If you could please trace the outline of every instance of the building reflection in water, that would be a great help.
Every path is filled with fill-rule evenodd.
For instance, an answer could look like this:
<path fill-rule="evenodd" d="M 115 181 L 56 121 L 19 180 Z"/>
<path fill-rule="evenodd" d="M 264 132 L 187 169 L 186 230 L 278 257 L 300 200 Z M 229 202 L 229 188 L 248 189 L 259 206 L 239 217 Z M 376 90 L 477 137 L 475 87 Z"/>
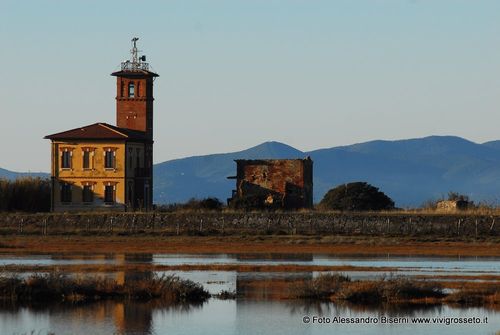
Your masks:
<path fill-rule="evenodd" d="M 103 324 L 112 322 L 115 334 L 153 334 L 153 312 L 158 309 L 165 310 L 173 308 L 182 313 L 190 311 L 193 306 L 170 306 L 152 302 L 126 302 L 106 301 L 83 307 L 72 308 L 65 312 L 73 315 L 69 318 L 78 323 L 84 322 L 88 323 Z M 226 282 L 223 286 L 235 288 L 239 298 L 235 302 L 236 310 L 249 307 L 258 301 L 282 299 L 288 297 L 290 292 L 290 287 L 295 282 L 313 278 L 313 272 L 234 272 L 233 275 L 224 275 Z M 153 254 L 107 254 L 101 255 L 84 256 L 87 260 L 114 264 L 118 266 L 133 263 L 153 263 Z M 312 254 L 272 254 L 257 254 L 235 255 L 238 260 L 268 262 L 301 261 L 308 262 L 312 261 Z M 101 276 L 115 280 L 120 285 L 140 280 L 150 279 L 155 275 L 153 271 L 129 272 L 124 270 L 110 273 L 96 273 L 91 275 Z M 176 272 L 181 277 L 213 286 L 213 273 L 199 271 L 195 273 L 188 273 Z M 88 274 L 79 274 L 76 276 L 88 276 Z"/>
<path fill-rule="evenodd" d="M 120 334 L 133 333 L 150 334 L 152 327 L 152 309 L 150 304 L 144 303 L 143 304 L 137 303 L 132 304 L 124 303 L 116 303 L 113 314 L 116 331 Z M 150 280 L 153 276 L 153 272 L 149 271 L 133 272 L 122 271 L 114 273 L 114 278 L 119 285 L 141 280 Z M 135 263 L 139 262 L 144 263 L 152 263 L 153 259 L 153 254 L 115 254 L 116 265 L 124 265 L 128 263 Z"/>
<path fill-rule="evenodd" d="M 292 273 L 284 272 L 248 273 L 242 272 L 237 274 L 236 290 L 239 297 L 250 300 L 265 300 L 284 299 L 289 298 L 291 286 L 300 281 L 313 278 L 313 272 L 296 272 Z"/>
<path fill-rule="evenodd" d="M 126 301 L 120 302 L 108 301 L 81 308 L 68 309 L 68 313 L 74 314 L 75 322 L 81 322 L 83 318 L 86 323 L 91 322 L 98 324 L 104 324 L 106 320 L 113 320 L 115 331 L 112 333 L 123 334 L 133 333 L 142 334 L 150 334 L 152 327 L 152 313 L 153 309 L 151 303 L 141 303 L 135 302 L 131 303 Z M 152 263 L 153 259 L 153 254 L 102 254 L 98 255 L 54 255 L 53 259 L 77 260 L 81 263 L 104 263 L 113 264 L 118 266 L 133 263 Z M 91 274 L 87 273 L 76 273 L 75 276 L 82 279 L 89 276 L 112 279 L 119 285 L 136 281 L 152 279 L 154 273 L 151 271 L 116 271 L 118 272 L 104 273 L 100 272 Z M 86 313 L 83 311 L 91 311 L 91 313 Z"/>

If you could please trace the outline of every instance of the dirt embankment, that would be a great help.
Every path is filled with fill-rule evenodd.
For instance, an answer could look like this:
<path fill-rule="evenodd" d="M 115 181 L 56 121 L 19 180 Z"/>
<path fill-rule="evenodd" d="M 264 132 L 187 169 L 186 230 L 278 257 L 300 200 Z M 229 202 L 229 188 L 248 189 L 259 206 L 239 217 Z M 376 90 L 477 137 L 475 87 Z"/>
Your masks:
<path fill-rule="evenodd" d="M 500 240 L 493 238 L 484 240 L 458 241 L 442 238 L 432 238 L 428 239 L 403 237 L 335 236 L 301 236 L 297 235 L 289 236 L 266 235 L 260 236 L 159 236 L 154 235 L 142 236 L 37 236 L 2 235 L 0 239 L 0 253 L 177 253 L 236 253 L 240 254 L 251 253 L 306 253 L 378 255 L 431 255 L 454 256 L 500 256 Z"/>

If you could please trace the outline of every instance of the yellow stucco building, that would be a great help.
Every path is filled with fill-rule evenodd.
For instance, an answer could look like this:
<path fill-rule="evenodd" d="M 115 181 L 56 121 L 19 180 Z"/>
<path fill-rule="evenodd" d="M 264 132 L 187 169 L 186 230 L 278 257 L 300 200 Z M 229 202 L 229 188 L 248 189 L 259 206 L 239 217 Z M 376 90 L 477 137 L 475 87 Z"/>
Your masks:
<path fill-rule="evenodd" d="M 149 70 L 149 64 L 145 62 L 145 56 L 138 57 L 136 43 L 138 39 L 133 38 L 132 59 L 122 63 L 120 71 L 111 74 L 117 78 L 116 113 L 116 126 L 104 123 L 97 123 L 46 136 L 51 142 L 52 211 L 115 210 L 122 211 L 135 210 L 148 210 L 152 208 L 153 183 L 152 172 L 153 150 L 153 81 L 158 75 Z"/>

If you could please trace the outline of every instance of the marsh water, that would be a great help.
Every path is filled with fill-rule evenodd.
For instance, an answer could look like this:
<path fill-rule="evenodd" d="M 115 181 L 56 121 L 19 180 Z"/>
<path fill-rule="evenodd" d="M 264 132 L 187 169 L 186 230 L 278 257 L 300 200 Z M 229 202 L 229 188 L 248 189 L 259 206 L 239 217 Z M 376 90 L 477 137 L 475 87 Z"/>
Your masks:
<path fill-rule="evenodd" d="M 89 304 L 21 306 L 4 305 L 0 307 L 0 334 L 46 334 L 53 331 L 56 335 L 65 334 L 333 334 L 398 334 L 408 331 L 414 334 L 496 334 L 500 329 L 500 311 L 486 308 L 464 308 L 444 306 L 381 308 L 286 300 L 278 300 L 273 298 L 280 288 L 274 281 L 316 277 L 318 272 L 249 272 L 227 271 L 162 271 L 167 274 L 174 274 L 200 283 L 213 294 L 224 290 L 238 293 L 237 299 L 223 300 L 213 298 L 200 305 L 164 305 L 156 303 L 140 303 L 107 301 Z M 374 267 L 373 271 L 343 271 L 354 279 L 366 279 L 384 276 L 453 275 L 470 276 L 491 275 L 500 276 L 500 257 L 442 257 L 378 255 L 272 254 L 72 254 L 30 254 L 24 255 L 0 254 L 0 266 L 13 264 L 18 265 L 118 264 L 141 263 L 162 265 L 211 264 L 298 265 L 357 266 Z M 111 272 L 106 275 L 124 280 L 150 275 L 150 271 L 143 273 Z M 260 285 L 252 285 L 256 282 L 264 283 Z M 391 271 L 382 270 L 391 267 Z"/>

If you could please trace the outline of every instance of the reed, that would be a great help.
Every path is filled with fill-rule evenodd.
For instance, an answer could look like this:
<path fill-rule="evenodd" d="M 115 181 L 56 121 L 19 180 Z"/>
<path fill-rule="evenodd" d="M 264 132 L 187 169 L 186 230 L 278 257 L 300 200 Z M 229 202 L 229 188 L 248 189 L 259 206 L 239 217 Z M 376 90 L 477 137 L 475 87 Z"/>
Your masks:
<path fill-rule="evenodd" d="M 339 301 L 347 301 L 359 304 L 374 304 L 385 303 L 408 302 L 412 300 L 431 299 L 440 299 L 446 296 L 443 292 L 440 283 L 412 280 L 405 278 L 383 278 L 379 280 L 371 281 L 351 281 L 349 277 L 337 274 L 323 274 L 316 278 L 310 280 L 306 280 L 292 287 L 292 291 L 291 298 L 320 299 Z"/>
<path fill-rule="evenodd" d="M 5 301 L 20 302 L 71 302 L 107 299 L 148 300 L 160 299 L 172 302 L 203 302 L 209 298 L 209 293 L 200 285 L 191 281 L 181 279 L 176 276 L 164 276 L 152 275 L 148 278 L 126 281 L 122 284 L 108 278 L 86 277 L 82 279 L 70 277 L 62 273 L 53 272 L 46 274 L 35 274 L 25 278 L 14 275 L 0 274 L 0 299 Z"/>
<path fill-rule="evenodd" d="M 454 292 L 448 295 L 445 299 L 446 303 L 454 304 L 474 306 L 493 305 L 500 305 L 500 289 L 497 287 L 485 287 L 481 288 L 465 288 Z"/>
<path fill-rule="evenodd" d="M 373 304 L 386 303 L 409 302 L 413 300 L 418 301 L 422 301 L 422 299 L 440 299 L 446 296 L 443 291 L 440 283 L 413 280 L 406 278 L 396 278 L 386 279 L 384 278 L 376 281 L 356 281 L 342 287 L 335 297 L 335 299 L 344 300 L 354 303 L 363 304 Z"/>
<path fill-rule="evenodd" d="M 328 299 L 332 295 L 338 292 L 346 283 L 350 283 L 350 278 L 346 276 L 339 274 L 323 274 L 319 276 L 310 280 L 305 280 L 295 284 L 291 286 L 291 297 L 295 298 L 312 299 Z"/>

